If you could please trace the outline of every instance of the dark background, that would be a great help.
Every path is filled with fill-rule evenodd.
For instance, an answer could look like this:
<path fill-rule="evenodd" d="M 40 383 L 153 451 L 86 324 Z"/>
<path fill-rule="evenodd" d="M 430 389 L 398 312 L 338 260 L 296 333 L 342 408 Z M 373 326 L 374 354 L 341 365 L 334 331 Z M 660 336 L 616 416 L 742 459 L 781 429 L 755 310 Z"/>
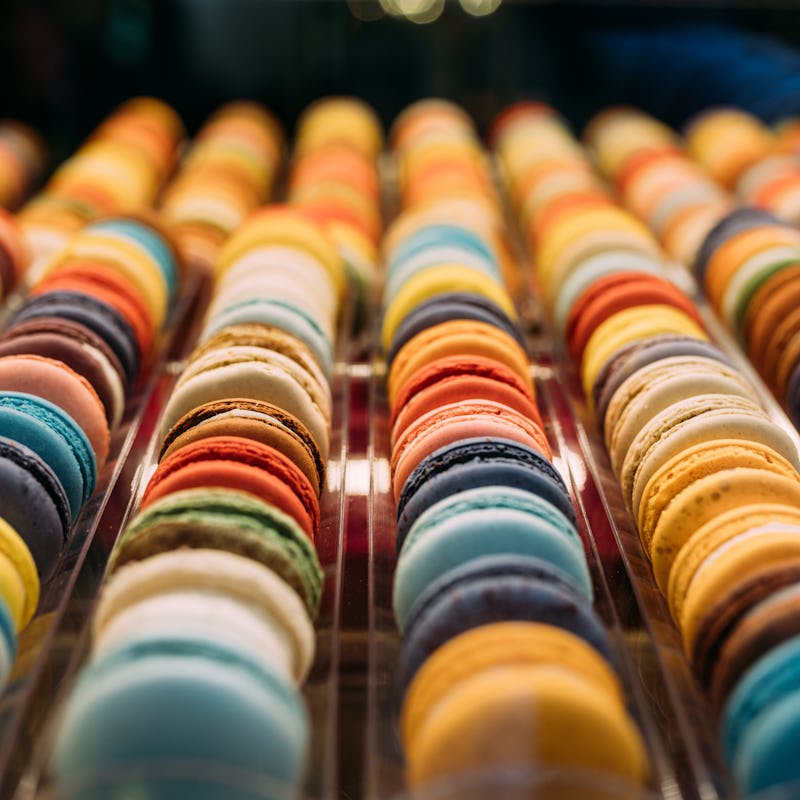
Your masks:
<path fill-rule="evenodd" d="M 0 116 L 15 116 L 36 125 L 48 139 L 56 162 L 68 154 L 119 102 L 138 93 L 162 97 L 179 111 L 191 133 L 223 101 L 238 97 L 258 98 L 279 114 L 290 130 L 299 111 L 312 99 L 330 93 L 353 93 L 372 103 L 387 124 L 410 101 L 430 94 L 454 98 L 468 108 L 482 128 L 505 105 L 523 97 L 549 101 L 565 114 L 578 131 L 598 109 L 612 103 L 633 103 L 679 127 L 695 112 L 712 104 L 734 103 L 751 110 L 769 121 L 800 112 L 800 4 L 784 2 L 532 2 L 504 0 L 496 12 L 485 18 L 470 18 L 455 0 L 448 0 L 441 18 L 426 26 L 386 16 L 370 22 L 357 19 L 343 0 L 0 0 Z M 360 3 L 367 16 L 378 11 L 377 0 Z"/>

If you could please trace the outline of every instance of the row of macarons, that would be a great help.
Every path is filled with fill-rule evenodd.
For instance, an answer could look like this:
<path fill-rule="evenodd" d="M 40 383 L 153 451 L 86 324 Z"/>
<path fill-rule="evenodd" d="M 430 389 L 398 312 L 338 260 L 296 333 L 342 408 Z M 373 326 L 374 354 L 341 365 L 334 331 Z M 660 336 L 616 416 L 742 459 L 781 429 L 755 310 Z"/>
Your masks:
<path fill-rule="evenodd" d="M 393 608 L 403 639 L 399 664 L 400 726 L 409 788 L 456 782 L 467 774 L 495 775 L 503 766 L 547 765 L 570 777 L 584 769 L 603 781 L 642 784 L 648 776 L 647 756 L 640 734 L 626 707 L 610 635 L 592 607 L 592 581 L 570 494 L 553 462 L 517 317 L 494 242 L 503 231 L 485 223 L 479 228 L 453 212 L 453 199 L 474 201 L 473 209 L 500 209 L 475 130 L 459 107 L 426 101 L 403 113 L 394 131 L 401 176 L 404 208 L 387 234 L 384 335 L 391 436 L 391 484 L 397 515 Z M 420 165 L 421 187 L 414 188 L 415 165 Z"/>
<path fill-rule="evenodd" d="M 84 231 L 85 242 L 94 235 L 105 242 L 102 258 L 67 252 L 39 280 L 13 314 L 0 337 L 0 415 L 2 419 L 2 514 L 4 525 L 15 532 L 35 564 L 32 574 L 23 561 L 16 581 L 9 578 L 1 583 L 5 601 L 17 606 L 24 595 L 25 614 L 16 617 L 15 635 L 29 622 L 36 609 L 40 586 L 53 576 L 76 520 L 94 491 L 110 450 L 111 438 L 122 417 L 127 399 L 135 384 L 140 367 L 150 356 L 157 329 L 147 317 L 143 293 L 128 276 L 147 269 L 161 282 L 165 305 L 172 303 L 179 278 L 177 263 L 168 240 L 159 230 L 138 219 L 117 216 Z"/>
<path fill-rule="evenodd" d="M 794 689 L 782 683 L 789 652 L 797 650 L 785 594 L 795 592 L 800 510 L 800 480 L 797 447 L 791 436 L 761 408 L 758 391 L 709 338 L 696 311 L 675 291 L 654 296 L 642 287 L 658 271 L 658 259 L 652 259 L 648 270 L 632 269 L 628 235 L 616 237 L 608 217 L 593 207 L 564 203 L 541 235 L 539 254 L 561 225 L 577 224 L 586 231 L 597 230 L 601 246 L 573 262 L 561 276 L 562 287 L 579 280 L 583 288 L 566 307 L 566 324 L 560 328 L 580 372 L 588 407 L 593 411 L 627 507 L 638 528 L 643 548 L 652 563 L 655 582 L 664 595 L 700 684 L 707 692 L 719 724 L 722 748 L 742 791 L 753 792 L 797 778 L 794 759 L 786 757 L 797 745 Z M 530 110 L 507 120 L 508 135 L 512 138 L 536 132 L 538 112 Z M 557 292 L 550 296 L 550 316 L 558 323 L 561 297 Z M 617 262 L 612 273 L 592 269 L 603 259 Z M 539 154 L 542 159 L 558 157 L 563 147 Z M 643 263 L 647 254 L 640 251 L 633 260 Z M 589 327 L 577 342 L 575 330 Z"/>
<path fill-rule="evenodd" d="M 637 110 L 612 111 L 598 117 L 588 131 L 588 139 L 600 167 L 614 180 L 624 202 L 650 226 L 666 247 L 667 234 L 657 221 L 658 212 L 647 212 L 661 203 L 670 204 L 694 232 L 692 245 L 681 260 L 691 271 L 712 308 L 739 340 L 748 357 L 797 425 L 800 419 L 800 326 L 792 284 L 800 262 L 800 237 L 793 226 L 762 209 L 747 207 L 734 209 L 733 199 L 705 170 L 690 159 L 689 138 L 684 150 L 674 131 Z M 762 125 L 740 112 L 710 113 L 704 124 L 711 126 L 713 119 L 745 116 L 745 122 L 730 125 L 742 137 L 744 128 Z M 739 153 L 740 163 L 759 164 L 756 156 L 767 148 L 765 141 L 749 155 L 743 145 Z"/>
<path fill-rule="evenodd" d="M 144 488 L 138 513 L 120 535 L 94 618 L 91 656 L 66 704 L 57 732 L 53 766 L 62 788 L 88 779 L 97 796 L 106 796 L 97 776 L 128 762 L 156 768 L 135 778 L 166 797 L 237 797 L 294 795 L 304 777 L 312 732 L 301 690 L 315 656 L 314 622 L 322 600 L 324 575 L 318 551 L 333 407 L 330 384 L 337 322 L 346 291 L 346 271 L 335 242 L 309 214 L 292 206 L 265 206 L 251 213 L 220 249 L 214 267 L 214 286 L 198 342 L 165 405 L 158 430 L 157 463 Z M 176 767 L 172 782 L 163 773 Z"/>
<path fill-rule="evenodd" d="M 39 192 L 19 210 L 17 217 L 31 254 L 30 275 L 35 280 L 41 267 L 88 222 L 103 216 L 141 211 L 152 208 L 158 194 L 175 169 L 184 132 L 182 121 L 171 107 L 156 98 L 140 97 L 125 102 L 102 122 L 72 156 L 59 165 Z"/>

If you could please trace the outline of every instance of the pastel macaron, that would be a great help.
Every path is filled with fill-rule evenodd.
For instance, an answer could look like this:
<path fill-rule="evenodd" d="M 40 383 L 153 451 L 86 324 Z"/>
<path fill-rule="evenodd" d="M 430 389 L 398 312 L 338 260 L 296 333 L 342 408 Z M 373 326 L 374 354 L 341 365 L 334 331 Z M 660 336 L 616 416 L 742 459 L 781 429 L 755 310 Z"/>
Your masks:
<path fill-rule="evenodd" d="M 410 688 L 404 706 L 402 727 L 407 756 L 407 779 L 412 788 L 482 767 L 487 768 L 520 763 L 585 769 L 626 779 L 634 786 L 645 781 L 648 769 L 644 745 L 621 700 L 617 679 L 602 657 L 580 639 L 558 628 L 534 623 L 504 623 L 472 629 L 445 644 L 422 666 Z"/>
<path fill-rule="evenodd" d="M 394 581 L 393 606 L 398 625 L 403 630 L 415 601 L 433 581 L 451 569 L 480 556 L 508 552 L 535 557 L 549 562 L 569 575 L 576 587 L 587 597 L 591 597 L 592 589 L 582 544 L 573 524 L 552 504 L 528 492 L 500 485 L 470 489 L 444 499 L 428 507 L 411 527 L 399 555 Z M 494 532 L 490 538 L 484 535 L 489 524 Z"/>

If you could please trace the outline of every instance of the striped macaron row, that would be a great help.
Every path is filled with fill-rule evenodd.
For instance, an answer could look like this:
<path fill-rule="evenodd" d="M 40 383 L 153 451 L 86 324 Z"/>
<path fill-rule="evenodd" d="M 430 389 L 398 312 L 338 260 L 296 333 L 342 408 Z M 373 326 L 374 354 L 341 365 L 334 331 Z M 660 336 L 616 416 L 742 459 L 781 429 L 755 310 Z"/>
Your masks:
<path fill-rule="evenodd" d="M 354 97 L 330 97 L 316 101 L 303 112 L 297 124 L 294 158 L 289 172 L 287 202 L 299 208 L 319 222 L 334 241 L 346 267 L 348 279 L 354 294 L 355 324 L 363 320 L 377 280 L 378 248 L 383 227 L 378 159 L 383 145 L 382 129 L 375 113 L 366 103 Z"/>
<path fill-rule="evenodd" d="M 18 120 L 0 119 L 0 207 L 14 211 L 23 203 L 38 185 L 44 173 L 47 155 L 45 143 L 34 129 Z"/>
<path fill-rule="evenodd" d="M 268 200 L 283 158 L 284 136 L 279 122 L 265 107 L 253 101 L 234 101 L 219 107 L 196 135 L 181 165 L 180 173 L 167 187 L 160 199 L 159 206 L 186 264 L 197 264 L 211 271 L 222 244 L 248 214 Z"/>
<path fill-rule="evenodd" d="M 395 618 L 404 638 L 398 676 L 403 700 L 400 724 L 406 758 L 406 779 L 411 788 L 513 763 L 567 765 L 640 782 L 647 776 L 646 758 L 638 733 L 624 706 L 607 633 L 591 607 L 592 586 L 569 492 L 553 464 L 514 308 L 502 274 L 511 268 L 498 202 L 485 157 L 470 120 L 461 109 L 443 100 L 417 102 L 401 114 L 392 130 L 404 207 L 384 239 L 387 268 L 383 333 L 391 430 L 392 489 L 397 508 L 397 559 L 393 600 Z M 552 749 L 544 728 L 532 738 L 510 736 L 498 747 L 494 732 L 517 730 L 529 724 L 528 704 L 555 710 L 553 724 L 585 726 L 592 717 L 614 753 L 608 758 L 595 743 L 575 738 Z M 560 659 L 556 652 L 581 652 L 581 663 L 604 674 L 602 685 L 588 691 L 593 681 L 576 663 L 565 669 L 565 679 L 583 699 L 563 708 L 557 699 L 563 688 L 550 683 L 548 670 Z M 510 669 L 501 682 L 494 676 Z"/>
<path fill-rule="evenodd" d="M 767 691 L 752 706 L 743 693 L 754 679 L 749 670 L 758 668 L 759 659 L 773 647 L 776 653 L 795 636 L 792 624 L 772 627 L 761 648 L 753 646 L 752 614 L 763 620 L 763 606 L 782 602 L 782 590 L 797 583 L 800 482 L 798 452 L 792 438 L 762 410 L 756 390 L 708 339 L 691 308 L 643 299 L 615 312 L 607 298 L 621 292 L 611 277 L 594 277 L 569 311 L 576 327 L 588 319 L 594 328 L 582 353 L 573 354 L 626 505 L 637 526 L 645 552 L 651 560 L 655 582 L 668 600 L 670 611 L 681 634 L 685 653 L 718 712 L 725 754 L 743 790 L 749 792 L 792 778 L 772 755 L 797 747 L 796 724 L 790 719 L 771 732 L 772 752 L 765 751 L 759 742 L 765 719 L 774 720 L 787 696 L 766 676 Z M 622 274 L 625 249 L 614 246 L 589 258 L 608 257 Z M 589 229 L 608 221 L 586 210 L 584 223 Z M 753 715 L 738 713 L 744 702 Z"/>
<path fill-rule="evenodd" d="M 96 129 L 74 154 L 54 172 L 42 190 L 19 211 L 18 219 L 32 254 L 31 275 L 35 278 L 41 265 L 66 245 L 70 237 L 89 221 L 101 216 L 149 209 L 175 167 L 179 145 L 184 135 L 183 124 L 173 109 L 158 99 L 141 97 L 126 101 Z"/>
<path fill-rule="evenodd" d="M 228 798 L 248 797 L 247 780 L 275 787 L 274 794 L 295 793 L 306 771 L 311 731 L 300 689 L 314 661 L 314 621 L 320 607 L 324 577 L 316 547 L 321 535 L 320 497 L 325 490 L 332 414 L 331 376 L 336 322 L 346 289 L 345 268 L 334 242 L 312 217 L 297 207 L 275 204 L 254 210 L 221 246 L 214 267 L 214 288 L 199 339 L 162 412 L 158 462 L 143 491 L 139 512 L 120 536 L 99 608 L 91 661 L 68 702 L 56 743 L 55 769 L 62 786 L 96 777 L 123 759 L 169 764 L 178 758 L 193 766 L 173 781 L 156 773 L 136 779 L 163 793 L 167 786 L 187 797 L 215 785 L 202 766 L 210 762 L 244 780 L 221 789 Z M 112 708 L 139 707 L 139 726 L 117 725 Z M 171 588 L 176 579 L 196 600 L 178 603 Z M 128 607 L 117 598 L 140 596 L 139 587 L 146 587 L 145 600 Z M 110 688 L 100 701 L 95 692 L 107 681 Z"/>

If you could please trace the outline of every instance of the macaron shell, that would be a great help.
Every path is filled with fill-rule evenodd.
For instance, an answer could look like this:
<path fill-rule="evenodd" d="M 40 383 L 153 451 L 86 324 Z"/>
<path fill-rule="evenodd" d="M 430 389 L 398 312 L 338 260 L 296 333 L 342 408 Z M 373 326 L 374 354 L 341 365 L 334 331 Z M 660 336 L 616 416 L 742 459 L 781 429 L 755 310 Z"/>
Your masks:
<path fill-rule="evenodd" d="M 27 448 L 8 439 L 0 438 L 0 506 L 4 518 L 18 533 L 33 556 L 41 582 L 46 582 L 52 575 L 63 547 L 69 524 L 68 501 L 54 473 L 38 456 Z"/>
<path fill-rule="evenodd" d="M 118 358 L 104 340 L 84 326 L 69 320 L 41 318 L 15 326 L 0 338 L 0 356 L 30 354 L 52 359 L 63 363 L 85 378 L 96 391 L 105 409 L 107 421 L 111 430 L 115 429 L 121 420 L 125 404 L 125 376 Z"/>
<path fill-rule="evenodd" d="M 111 573 L 127 563 L 148 558 L 155 554 L 184 547 L 222 550 L 254 559 L 275 571 L 300 595 L 313 619 L 317 614 L 322 588 L 323 576 L 318 557 L 308 537 L 294 520 L 275 507 L 244 492 L 213 488 L 187 489 L 159 499 L 137 515 L 122 534 L 113 553 L 109 569 Z"/>
<path fill-rule="evenodd" d="M 679 610 L 679 624 L 683 634 L 684 645 L 688 652 L 692 651 L 698 628 L 702 622 L 704 613 L 722 590 L 736 580 L 742 580 L 749 572 L 771 564 L 784 564 L 790 561 L 800 561 L 800 525 L 784 523 L 766 523 L 756 528 L 747 530 L 721 544 L 698 565 L 688 585 L 683 603 Z"/>
<path fill-rule="evenodd" d="M 661 412 L 646 425 L 634 441 L 624 460 L 620 478 L 624 495 L 637 518 L 643 490 L 655 471 L 665 462 L 692 446 L 715 439 L 720 442 L 735 439 L 766 445 L 788 460 L 795 468 L 800 470 L 797 448 L 788 434 L 757 407 L 742 399 L 723 396 L 701 395 L 686 401 L 679 402 Z"/>
<path fill-rule="evenodd" d="M 319 527 L 319 506 L 313 487 L 296 465 L 280 452 L 268 446 L 239 437 L 224 436 L 210 438 L 188 445 L 161 461 L 145 489 L 141 503 L 142 510 L 159 498 L 184 489 L 212 486 L 231 488 L 249 492 L 274 505 L 294 518 L 313 541 Z"/>
<path fill-rule="evenodd" d="M 642 529 L 643 538 L 650 552 L 656 581 L 663 593 L 667 592 L 670 571 L 680 549 L 697 529 L 714 516 L 731 508 L 754 502 L 783 502 L 800 507 L 800 479 L 791 467 L 782 469 L 779 461 L 765 462 L 758 467 L 736 466 L 732 464 L 748 464 L 746 451 L 730 462 L 731 466 L 701 477 L 688 478 L 688 484 L 676 492 L 672 483 L 667 491 L 670 495 L 670 501 L 659 515 L 656 511 L 657 502 L 643 504 L 646 522 Z M 682 469 L 698 469 L 698 465 L 693 464 Z M 685 453 L 680 459 L 686 466 L 687 460 Z"/>
<path fill-rule="evenodd" d="M 495 303 L 512 319 L 516 319 L 516 312 L 512 302 L 500 283 L 480 271 L 459 265 L 449 264 L 431 268 L 407 281 L 386 309 L 381 330 L 381 341 L 384 351 L 388 352 L 396 330 L 401 322 L 411 310 L 425 300 L 434 296 L 455 290 L 475 293 L 483 296 Z"/>
<path fill-rule="evenodd" d="M 399 500 L 403 485 L 413 470 L 424 458 L 445 445 L 465 438 L 482 437 L 493 437 L 508 438 L 527 445 L 551 459 L 551 451 L 543 430 L 532 421 L 506 406 L 488 401 L 475 400 L 456 403 L 441 407 L 419 418 L 406 429 L 394 446 L 390 465 L 392 470 L 395 501 Z"/>
<path fill-rule="evenodd" d="M 595 685 L 584 678 L 559 667 L 526 665 L 503 667 L 477 674 L 458 683 L 437 705 L 437 712 L 411 742 L 407 754 L 407 779 L 411 787 L 417 787 L 437 777 L 456 774 L 478 767 L 498 767 L 504 764 L 521 763 L 591 769 L 624 777 L 636 783 L 643 783 L 647 774 L 646 755 L 637 731 L 617 699 L 598 692 Z"/>
<path fill-rule="evenodd" d="M 300 367 L 284 369 L 285 363 L 278 364 L 276 359 L 266 357 L 255 348 L 240 348 L 246 352 L 238 352 L 235 358 L 226 353 L 210 353 L 203 359 L 195 361 L 181 376 L 163 412 L 161 425 L 162 437 L 183 416 L 204 403 L 236 397 L 273 403 L 299 418 L 312 434 L 322 455 L 323 461 L 327 459 L 329 446 L 328 417 L 308 392 L 313 387 L 311 379 L 304 377 Z"/>
<path fill-rule="evenodd" d="M 276 449 L 292 461 L 307 477 L 319 496 L 324 478 L 324 464 L 315 442 L 309 431 L 298 419 L 273 404 L 243 399 L 234 399 L 211 402 L 193 409 L 175 423 L 164 438 L 158 461 L 163 460 L 185 446 L 204 439 L 219 436 L 234 436 L 252 440 Z"/>
<path fill-rule="evenodd" d="M 462 680 L 488 669 L 512 665 L 544 665 L 559 663 L 567 671 L 578 674 L 596 686 L 598 692 L 623 700 L 620 686 L 616 677 L 605 660 L 589 645 L 577 636 L 555 625 L 532 622 L 509 621 L 492 623 L 472 628 L 446 642 L 432 653 L 416 674 L 405 696 L 400 723 L 402 740 L 406 743 L 412 742 L 436 704 L 451 688 Z"/>
<path fill-rule="evenodd" d="M 51 359 L 30 355 L 0 357 L 0 391 L 10 391 L 36 395 L 59 407 L 75 421 L 85 433 L 94 451 L 97 467 L 103 466 L 107 458 L 110 445 L 110 434 L 104 408 L 96 392 L 87 380 L 62 363 Z"/>
<path fill-rule="evenodd" d="M 590 397 L 594 383 L 604 364 L 615 352 L 628 343 L 666 333 L 680 334 L 703 340 L 708 338 L 702 328 L 695 323 L 693 319 L 681 311 L 670 306 L 657 304 L 629 308 L 611 316 L 595 329 L 586 346 L 581 367 L 582 384 L 586 395 Z"/>
<path fill-rule="evenodd" d="M 300 597 L 273 571 L 247 558 L 214 550 L 195 549 L 163 553 L 141 561 L 132 563 L 115 572 L 104 588 L 92 622 L 95 646 L 115 617 L 142 601 L 163 596 L 167 585 L 170 591 L 199 590 L 213 596 L 223 596 L 254 607 L 270 618 L 270 623 L 281 627 L 293 643 L 293 677 L 299 684 L 305 679 L 313 659 L 315 641 L 313 627 Z"/>
<path fill-rule="evenodd" d="M 416 371 L 442 358 L 460 356 L 476 356 L 497 361 L 513 370 L 528 387 L 532 387 L 529 362 L 525 352 L 514 339 L 504 332 L 486 323 L 455 320 L 436 325 L 413 337 L 398 352 L 390 367 L 387 379 L 387 390 L 391 407 L 395 407 L 397 397 L 405 384 Z"/>
<path fill-rule="evenodd" d="M 785 641 L 800 635 L 800 616 L 797 612 L 799 587 L 789 586 L 776 592 L 753 606 L 734 627 L 724 642 L 712 670 L 710 690 L 713 706 L 719 712 L 736 685 L 747 671 L 760 657 Z"/>

